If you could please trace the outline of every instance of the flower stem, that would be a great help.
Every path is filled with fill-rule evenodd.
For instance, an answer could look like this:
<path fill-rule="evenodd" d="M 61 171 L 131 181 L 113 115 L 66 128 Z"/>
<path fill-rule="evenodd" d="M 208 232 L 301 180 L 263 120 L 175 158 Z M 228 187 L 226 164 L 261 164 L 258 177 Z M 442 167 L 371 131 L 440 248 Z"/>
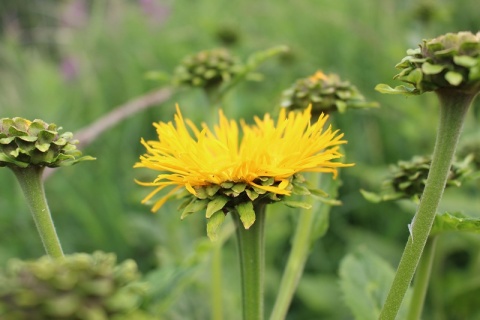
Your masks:
<path fill-rule="evenodd" d="M 30 166 L 25 168 L 12 168 L 13 171 L 20 185 L 32 214 L 37 229 L 47 254 L 52 258 L 61 258 L 64 256 L 59 239 L 56 232 L 46 199 L 42 179 L 43 167 L 34 166 Z"/>
<path fill-rule="evenodd" d="M 274 307 L 270 316 L 270 320 L 283 320 L 286 316 L 296 289 L 303 273 L 304 267 L 310 252 L 313 240 L 314 241 L 325 233 L 313 234 L 313 230 L 316 220 L 322 224 L 322 231 L 328 229 L 328 219 L 330 208 L 327 204 L 320 203 L 321 207 L 314 207 L 317 202 L 312 196 L 307 196 L 305 201 L 312 205 L 312 208 L 301 212 L 293 239 L 291 251 L 283 275 L 278 292 Z M 320 179 L 320 189 L 325 190 L 330 194 L 335 192 L 332 187 L 331 179 Z M 322 177 L 317 174 L 309 174 L 307 177 L 313 187 L 319 186 L 319 177 Z"/>
<path fill-rule="evenodd" d="M 214 246 L 212 260 L 212 320 L 223 320 L 223 309 L 222 278 L 222 252 L 223 242 L 218 241 L 217 243 L 214 243 Z"/>
<path fill-rule="evenodd" d="M 398 312 L 403 299 L 412 279 L 426 243 L 433 223 L 438 205 L 442 197 L 452 161 L 465 116 L 475 95 L 449 89 L 443 89 L 436 92 L 440 100 L 440 117 L 430 171 L 422 197 L 412 224 L 411 233 L 402 256 L 392 285 L 380 315 L 380 320 L 393 320 Z"/>
<path fill-rule="evenodd" d="M 311 230 L 314 219 L 314 212 L 311 210 L 305 210 L 300 215 L 296 229 L 291 250 L 280 285 L 275 303 L 269 320 L 278 320 L 285 319 L 292 299 L 303 271 L 310 249 L 310 240 Z"/>
<path fill-rule="evenodd" d="M 421 259 L 418 266 L 418 269 L 415 276 L 413 292 L 412 298 L 409 311 L 407 318 L 409 320 L 416 320 L 420 319 L 422 312 L 431 272 L 432 266 L 433 263 L 437 237 L 433 236 L 428 239 Z"/>
<path fill-rule="evenodd" d="M 256 219 L 254 223 L 249 229 L 245 229 L 241 221 L 238 213 L 234 212 L 232 215 L 237 227 L 236 230 L 240 263 L 242 287 L 243 320 L 262 320 L 264 317 L 264 237 L 265 221 L 265 204 L 259 204 L 254 207 L 255 211 Z"/>

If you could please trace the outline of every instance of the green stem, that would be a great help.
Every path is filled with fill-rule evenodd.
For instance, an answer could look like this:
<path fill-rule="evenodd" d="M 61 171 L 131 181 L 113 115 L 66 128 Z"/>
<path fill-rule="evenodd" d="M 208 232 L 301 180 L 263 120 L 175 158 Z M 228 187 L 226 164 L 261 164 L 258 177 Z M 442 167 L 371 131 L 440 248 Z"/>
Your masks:
<path fill-rule="evenodd" d="M 304 210 L 300 215 L 293 241 L 291 250 L 280 285 L 275 303 L 269 320 L 278 320 L 285 319 L 292 299 L 296 290 L 297 286 L 302 275 L 307 258 L 310 251 L 310 242 L 311 230 L 314 219 L 314 212 L 311 210 Z"/>
<path fill-rule="evenodd" d="M 256 218 L 255 222 L 248 230 L 244 228 L 238 213 L 234 212 L 232 216 L 237 226 L 236 230 L 240 263 L 242 287 L 243 320 L 262 320 L 264 317 L 264 269 L 265 265 L 264 260 L 265 256 L 264 249 L 265 209 L 265 204 L 259 204 L 254 207 Z"/>
<path fill-rule="evenodd" d="M 300 214 L 295 233 L 292 242 L 292 246 L 282 278 L 274 306 L 269 320 L 280 320 L 285 319 L 293 297 L 299 282 L 303 273 L 304 267 L 310 252 L 312 243 L 316 238 L 317 235 L 313 234 L 313 229 L 316 221 L 321 220 L 322 230 L 326 229 L 326 225 L 328 225 L 328 217 L 330 206 L 323 204 L 326 210 L 316 210 L 315 205 L 316 201 L 312 196 L 308 196 L 305 201 L 312 205 L 312 209 L 303 210 Z M 318 183 L 319 175 L 315 174 L 311 174 L 307 177 L 313 187 L 317 187 Z M 328 185 L 321 186 L 322 190 L 331 186 L 330 179 L 324 180 L 319 181 L 328 181 Z M 331 190 L 328 190 L 329 195 Z"/>
<path fill-rule="evenodd" d="M 418 320 L 421 316 L 426 295 L 432 267 L 433 263 L 437 237 L 435 236 L 429 238 L 427 242 L 421 259 L 419 263 L 414 282 L 413 293 L 411 300 L 409 312 L 407 318 L 409 320 Z"/>
<path fill-rule="evenodd" d="M 436 141 L 432 158 L 431 167 L 418 209 L 411 226 L 411 234 L 406 245 L 390 290 L 380 315 L 381 320 L 394 320 L 409 286 L 429 235 L 435 216 L 437 208 L 442 196 L 465 116 L 475 95 L 448 89 L 436 91 L 440 101 L 440 117 Z"/>
<path fill-rule="evenodd" d="M 223 242 L 218 241 L 214 245 L 214 250 L 212 258 L 212 320 L 223 320 L 223 304 L 222 281 L 222 251 Z"/>
<path fill-rule="evenodd" d="M 45 195 L 42 179 L 43 167 L 34 166 L 30 166 L 26 168 L 12 168 L 13 171 L 20 185 L 32 214 L 37 229 L 47 254 L 52 258 L 61 258 L 64 256 L 59 239 L 56 233 Z"/>

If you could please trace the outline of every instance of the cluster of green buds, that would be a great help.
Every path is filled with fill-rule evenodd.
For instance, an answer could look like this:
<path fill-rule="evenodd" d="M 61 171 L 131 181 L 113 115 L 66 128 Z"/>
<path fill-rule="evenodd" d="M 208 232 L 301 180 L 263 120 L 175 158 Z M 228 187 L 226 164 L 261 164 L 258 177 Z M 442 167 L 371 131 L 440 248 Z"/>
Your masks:
<path fill-rule="evenodd" d="M 415 156 L 409 161 L 400 161 L 391 168 L 391 175 L 384 183 L 384 191 L 381 195 L 361 190 L 366 199 L 375 202 L 403 199 L 409 199 L 418 202 L 424 190 L 431 163 L 431 157 L 425 157 Z M 471 165 L 474 156 L 469 155 L 460 162 L 456 160 L 452 165 L 447 180 L 446 187 L 454 186 L 458 187 L 470 176 L 473 171 Z"/>
<path fill-rule="evenodd" d="M 377 103 L 372 102 L 368 102 L 355 86 L 351 85 L 350 82 L 341 80 L 338 75 L 334 74 L 325 75 L 322 71 L 317 71 L 315 74 L 309 77 L 297 80 L 291 87 L 282 93 L 281 106 L 293 110 L 303 110 L 312 104 L 312 115 L 319 115 L 322 113 L 329 113 L 335 111 L 344 112 L 349 108 L 361 108 L 378 107 Z"/>
<path fill-rule="evenodd" d="M 86 160 L 93 160 L 94 158 L 87 156 L 81 157 L 82 153 L 77 149 L 75 145 L 78 141 L 72 139 L 72 132 L 58 133 L 62 128 L 58 127 L 54 124 L 49 124 L 41 120 L 30 121 L 19 117 L 13 118 L 0 118 L 0 166 L 15 167 L 25 168 L 31 165 L 42 167 L 51 167 L 68 166 Z"/>
<path fill-rule="evenodd" d="M 245 183 L 225 182 L 220 185 L 210 185 L 202 187 L 195 187 L 196 196 L 186 191 L 179 196 L 187 198 L 180 206 L 179 210 L 182 211 L 181 220 L 195 212 L 206 210 L 207 226 L 207 234 L 211 240 L 215 240 L 217 236 L 217 230 L 223 222 L 227 213 L 232 212 L 238 213 L 245 229 L 249 229 L 254 223 L 256 218 L 254 208 L 259 205 L 263 205 L 281 201 L 285 205 L 292 207 L 310 208 L 309 204 L 303 202 L 290 200 L 285 200 L 285 196 L 257 187 Z M 296 174 L 289 178 L 288 184 L 285 190 L 291 192 L 292 195 L 308 195 L 312 194 L 317 196 L 323 201 L 328 202 L 327 195 L 321 190 L 311 188 L 305 179 L 301 174 Z M 256 184 L 267 187 L 278 187 L 281 182 L 277 181 L 270 177 L 262 177 L 255 181 Z"/>
<path fill-rule="evenodd" d="M 179 85 L 183 85 L 203 88 L 207 90 L 215 88 L 222 84 L 224 82 L 230 81 L 242 68 L 242 67 L 238 59 L 230 54 L 226 49 L 214 49 L 210 50 L 206 50 L 186 57 L 176 69 L 174 73 L 173 80 L 174 84 Z"/>
<path fill-rule="evenodd" d="M 148 319 L 145 314 L 138 310 L 139 304 L 146 292 L 145 284 L 139 282 L 140 274 L 134 261 L 129 259 L 117 265 L 115 255 L 110 253 L 96 252 L 92 254 L 75 254 L 67 256 L 63 259 L 52 259 L 44 257 L 34 261 L 11 260 L 5 270 L 0 270 L 0 318 L 6 320 L 67 319 L 71 320 L 80 319 L 95 319 L 99 320 L 116 319 Z M 138 318 L 131 317 L 138 314 Z"/>
<path fill-rule="evenodd" d="M 411 84 L 414 87 L 399 86 L 392 88 L 387 85 L 383 84 L 378 85 L 376 89 L 381 92 L 385 93 L 414 95 L 429 91 L 435 91 L 442 88 L 454 88 L 469 93 L 477 93 L 480 89 L 480 32 L 474 34 L 470 32 L 461 32 L 457 33 L 448 33 L 433 39 L 423 41 L 419 48 L 407 50 L 407 55 L 395 66 L 402 71 L 393 78 Z"/>

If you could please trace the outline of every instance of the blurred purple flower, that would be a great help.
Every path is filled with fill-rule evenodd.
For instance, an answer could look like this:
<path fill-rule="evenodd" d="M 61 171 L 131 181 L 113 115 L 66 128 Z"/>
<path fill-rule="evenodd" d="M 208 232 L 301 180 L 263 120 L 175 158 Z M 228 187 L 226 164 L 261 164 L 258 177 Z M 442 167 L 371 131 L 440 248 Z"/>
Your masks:
<path fill-rule="evenodd" d="M 160 24 L 161 23 L 165 21 L 165 20 L 168 16 L 170 12 L 169 7 L 160 3 L 162 1 L 154 0 L 139 0 L 139 3 L 142 9 L 152 22 Z"/>
<path fill-rule="evenodd" d="M 61 12 L 60 18 L 63 26 L 66 27 L 78 27 L 76 28 L 82 27 L 86 25 L 88 19 L 88 15 L 87 4 L 86 0 L 70 0 L 72 1 L 67 1 L 63 8 Z"/>
<path fill-rule="evenodd" d="M 63 58 L 60 65 L 61 73 L 63 77 L 66 81 L 71 81 L 77 78 L 79 71 L 78 60 L 71 56 L 68 56 Z"/>

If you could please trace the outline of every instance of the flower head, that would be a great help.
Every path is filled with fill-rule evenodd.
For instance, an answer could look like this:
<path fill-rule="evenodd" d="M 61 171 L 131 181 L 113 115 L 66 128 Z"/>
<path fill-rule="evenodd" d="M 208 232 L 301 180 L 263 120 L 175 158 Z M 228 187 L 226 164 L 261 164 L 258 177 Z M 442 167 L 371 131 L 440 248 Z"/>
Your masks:
<path fill-rule="evenodd" d="M 381 84 L 375 88 L 379 91 L 385 93 L 414 95 L 430 91 L 435 91 L 444 88 L 449 88 L 475 94 L 480 90 L 480 32 L 474 34 L 470 32 L 460 32 L 456 33 L 448 33 L 433 39 L 423 41 L 419 48 L 407 50 L 407 55 L 395 66 L 402 71 L 393 78 L 407 83 L 412 86 L 399 86 L 392 88 L 387 85 Z"/>
<path fill-rule="evenodd" d="M 302 110 L 311 105 L 313 114 L 318 115 L 322 113 L 329 113 L 333 111 L 345 112 L 347 108 L 361 108 L 376 107 L 377 103 L 368 103 L 358 89 L 347 81 L 342 81 L 337 74 L 325 75 L 322 71 L 318 71 L 314 74 L 306 78 L 297 80 L 291 87 L 283 92 L 281 106 L 293 110 Z"/>
<path fill-rule="evenodd" d="M 49 124 L 37 119 L 32 121 L 17 117 L 13 118 L 0 118 L 0 166 L 17 167 L 24 168 L 32 165 L 36 166 L 49 167 L 69 166 L 78 162 L 88 160 L 93 160 L 94 158 L 87 156 L 81 157 L 82 152 L 76 149 L 77 140 L 72 140 L 72 132 L 58 133 L 62 128 L 58 127 L 54 124 Z"/>
<path fill-rule="evenodd" d="M 141 141 L 147 150 L 135 167 L 144 167 L 161 172 L 153 182 L 137 182 L 142 185 L 156 187 L 142 202 L 146 202 L 166 187 L 174 186 L 172 190 L 155 202 L 151 211 L 157 211 L 173 193 L 184 188 L 189 199 L 182 207 L 183 211 L 182 217 L 196 211 L 207 209 L 207 218 L 211 219 L 215 214 L 218 219 L 230 210 L 247 209 L 251 214 L 251 203 L 257 201 L 273 202 L 295 193 L 310 193 L 303 185 L 306 181 L 298 174 L 302 172 L 327 172 L 336 175 L 338 167 L 351 166 L 333 160 L 340 158 L 339 145 L 347 142 L 342 139 L 343 135 L 329 127 L 324 129 L 328 116 L 323 115 L 311 125 L 311 107 L 300 113 L 281 111 L 276 123 L 267 113 L 263 119 L 255 118 L 255 124 L 249 126 L 243 121 L 228 120 L 220 110 L 219 114 L 220 122 L 212 130 L 204 124 L 199 130 L 189 119 L 185 120 L 178 108 L 174 123 L 154 123 L 159 139 L 155 141 Z M 246 229 L 253 223 L 255 216 L 243 220 Z"/>
<path fill-rule="evenodd" d="M 238 73 L 240 69 L 240 63 L 237 58 L 233 56 L 225 49 L 214 49 L 210 50 L 205 50 L 193 55 L 187 56 L 176 69 L 174 75 L 174 83 L 178 85 L 184 85 L 203 88 L 208 90 L 219 86 L 223 82 L 228 81 Z"/>

